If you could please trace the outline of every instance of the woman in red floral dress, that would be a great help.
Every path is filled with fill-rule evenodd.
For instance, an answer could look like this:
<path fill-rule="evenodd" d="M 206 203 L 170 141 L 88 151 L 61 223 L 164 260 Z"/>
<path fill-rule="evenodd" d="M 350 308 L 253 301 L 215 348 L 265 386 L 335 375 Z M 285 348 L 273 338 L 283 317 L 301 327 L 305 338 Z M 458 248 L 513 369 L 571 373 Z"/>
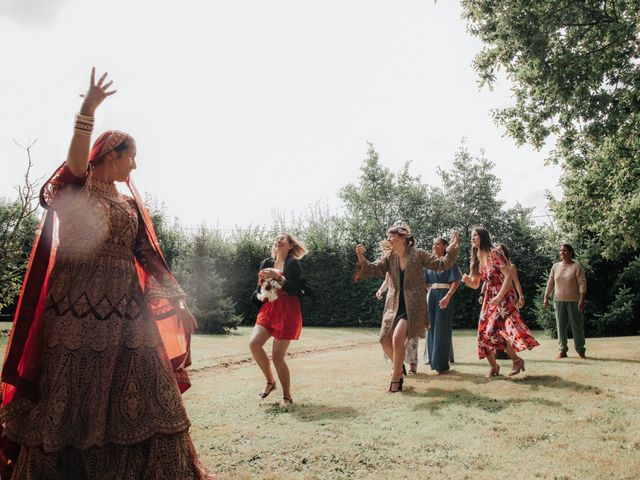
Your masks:
<path fill-rule="evenodd" d="M 500 368 L 495 359 L 495 350 L 504 350 L 514 363 L 508 375 L 513 376 L 525 370 L 525 361 L 516 353 L 539 345 L 521 318 L 517 306 L 518 299 L 512 284 L 512 275 L 509 263 L 500 249 L 494 248 L 488 231 L 480 227 L 472 229 L 472 250 L 469 275 L 463 275 L 462 280 L 467 286 L 477 289 L 482 281 L 486 282 L 487 288 L 480 315 L 478 329 L 478 352 L 480 360 L 486 357 L 491 367 L 487 375 L 488 378 L 498 375 Z"/>

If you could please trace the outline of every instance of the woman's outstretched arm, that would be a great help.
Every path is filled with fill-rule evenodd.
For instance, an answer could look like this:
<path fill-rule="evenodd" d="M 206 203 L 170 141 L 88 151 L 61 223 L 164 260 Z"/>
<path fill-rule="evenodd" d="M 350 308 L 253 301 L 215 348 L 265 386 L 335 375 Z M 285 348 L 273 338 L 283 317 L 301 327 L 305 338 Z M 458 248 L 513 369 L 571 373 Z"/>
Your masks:
<path fill-rule="evenodd" d="M 86 94 L 78 116 L 76 119 L 76 127 L 70 145 L 66 162 L 67 167 L 76 177 L 83 177 L 87 169 L 89 157 L 91 134 L 93 127 L 93 117 L 98 106 L 108 97 L 116 93 L 116 90 L 108 91 L 113 82 L 109 81 L 105 83 L 107 73 L 103 74 L 96 84 L 95 77 L 95 67 L 93 67 L 91 73 L 89 88 Z"/>

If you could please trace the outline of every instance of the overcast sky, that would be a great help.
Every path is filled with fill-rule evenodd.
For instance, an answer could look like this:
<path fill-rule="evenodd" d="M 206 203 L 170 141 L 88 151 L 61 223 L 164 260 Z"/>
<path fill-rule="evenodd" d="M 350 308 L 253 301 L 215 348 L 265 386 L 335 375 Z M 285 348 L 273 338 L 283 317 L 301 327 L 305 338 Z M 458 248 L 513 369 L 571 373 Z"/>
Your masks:
<path fill-rule="evenodd" d="M 447 168 L 464 136 L 472 153 L 484 149 L 503 182 L 502 198 L 510 205 L 517 202 L 536 208 L 535 215 L 546 215 L 545 189 L 557 193 L 558 168 L 544 166 L 545 152 L 517 146 L 492 119 L 489 110 L 510 104 L 509 85 L 505 82 L 492 91 L 479 89 L 472 63 L 481 43 L 467 33 L 459 2 L 416 0 L 399 1 L 353 0 L 312 2 L 297 0 L 177 1 L 0 0 L 0 43 L 3 55 L 0 70 L 0 196 L 12 197 L 24 167 L 23 153 L 12 143 L 38 137 L 33 153 L 37 175 L 48 175 L 63 161 L 92 65 L 109 73 L 118 91 L 97 111 L 96 130 L 116 128 L 130 132 L 138 142 L 138 169 L 133 176 L 139 188 L 166 203 L 169 213 L 188 227 L 204 222 L 224 229 L 252 224 L 270 224 L 273 210 L 303 212 L 318 200 L 339 212 L 338 190 L 356 179 L 370 140 L 387 166 L 396 171 L 408 160 L 413 160 L 413 172 L 431 184 L 437 184 L 436 167 Z"/>

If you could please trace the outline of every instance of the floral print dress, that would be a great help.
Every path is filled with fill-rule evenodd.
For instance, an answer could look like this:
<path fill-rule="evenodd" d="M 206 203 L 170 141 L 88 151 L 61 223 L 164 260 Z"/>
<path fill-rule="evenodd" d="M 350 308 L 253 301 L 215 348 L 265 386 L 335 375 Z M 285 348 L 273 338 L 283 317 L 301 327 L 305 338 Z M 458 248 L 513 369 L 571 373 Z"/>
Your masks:
<path fill-rule="evenodd" d="M 481 280 L 487 282 L 487 290 L 480 314 L 478 329 L 478 354 L 480 359 L 485 358 L 489 353 L 498 350 L 505 350 L 506 345 L 505 339 L 516 353 L 539 345 L 521 318 L 517 306 L 517 296 L 515 290 L 511 285 L 502 301 L 497 305 L 492 305 L 488 302 L 497 295 L 502 288 L 504 277 L 500 269 L 508 266 L 508 262 L 502 253 L 497 248 L 492 248 L 488 266 L 481 265 L 480 270 Z"/>

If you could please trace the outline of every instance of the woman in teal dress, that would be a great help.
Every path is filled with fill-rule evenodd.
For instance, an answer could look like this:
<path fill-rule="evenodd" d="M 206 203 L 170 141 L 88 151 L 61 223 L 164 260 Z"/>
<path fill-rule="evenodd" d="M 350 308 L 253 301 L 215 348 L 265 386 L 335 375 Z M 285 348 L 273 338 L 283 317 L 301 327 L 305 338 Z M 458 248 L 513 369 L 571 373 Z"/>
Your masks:
<path fill-rule="evenodd" d="M 452 323 L 455 310 L 455 304 L 453 297 L 459 285 L 461 273 L 458 267 L 455 265 L 447 270 L 438 272 L 430 269 L 425 269 L 425 278 L 430 287 L 428 299 L 429 317 L 432 321 L 427 336 L 427 343 L 429 363 L 431 368 L 440 374 L 449 371 L 449 362 L 452 351 Z M 433 245 L 433 254 L 440 256 L 448 246 L 448 241 L 443 238 L 435 238 Z"/>

